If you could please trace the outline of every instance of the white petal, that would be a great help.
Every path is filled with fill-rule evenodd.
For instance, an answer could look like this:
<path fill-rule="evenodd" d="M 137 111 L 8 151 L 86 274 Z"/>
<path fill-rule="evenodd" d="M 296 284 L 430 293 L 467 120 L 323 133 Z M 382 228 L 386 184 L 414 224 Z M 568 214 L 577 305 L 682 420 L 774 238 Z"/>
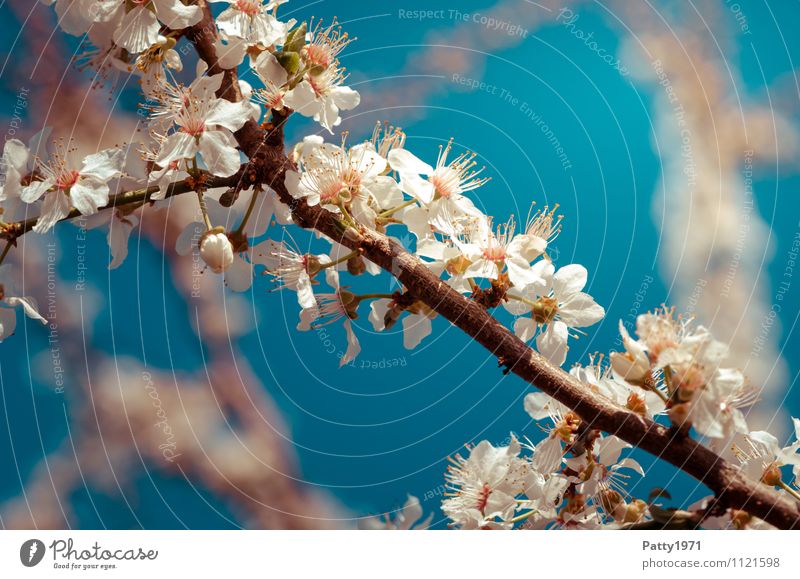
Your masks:
<path fill-rule="evenodd" d="M 586 327 L 594 324 L 604 317 L 605 313 L 604 308 L 596 303 L 592 297 L 582 292 L 573 294 L 565 301 L 559 304 L 559 316 L 569 327 Z"/>
<path fill-rule="evenodd" d="M 125 155 L 122 150 L 116 149 L 108 149 L 88 156 L 84 159 L 81 171 L 80 172 L 81 176 L 94 177 L 101 181 L 107 181 L 121 174 L 125 160 Z"/>
<path fill-rule="evenodd" d="M 200 139 L 199 148 L 201 154 L 204 162 L 212 174 L 221 177 L 227 177 L 233 175 L 239 168 L 241 164 L 241 158 L 236 146 L 236 141 L 232 135 L 226 131 L 218 130 L 220 131 L 206 131 Z"/>
<path fill-rule="evenodd" d="M 424 338 L 431 334 L 432 330 L 431 320 L 427 316 L 421 315 L 406 315 L 402 321 L 404 332 L 404 338 L 403 340 L 405 348 L 410 350 L 415 348 Z"/>
<path fill-rule="evenodd" d="M 582 290 L 586 285 L 588 273 L 584 266 L 577 264 L 572 264 L 560 268 L 553 277 L 553 289 L 557 298 L 565 297 Z"/>
<path fill-rule="evenodd" d="M 243 292 L 248 290 L 252 286 L 253 276 L 253 265 L 238 255 L 235 256 L 233 264 L 225 271 L 224 280 L 228 288 L 235 292 Z"/>
<path fill-rule="evenodd" d="M 339 110 L 350 110 L 356 107 L 360 102 L 360 96 L 358 92 L 346 86 L 340 86 L 334 88 L 331 92 L 331 96 L 334 103 Z"/>
<path fill-rule="evenodd" d="M 387 158 L 392 169 L 402 174 L 417 175 L 430 175 L 434 171 L 432 167 L 418 158 L 410 152 L 404 149 L 392 149 L 389 153 Z"/>
<path fill-rule="evenodd" d="M 122 19 L 113 36 L 115 43 L 132 53 L 142 52 L 158 41 L 159 25 L 156 15 L 150 10 L 138 5 L 129 11 Z"/>
<path fill-rule="evenodd" d="M 109 196 L 109 187 L 104 183 L 95 181 L 92 179 L 81 179 L 70 188 L 70 198 L 74 207 L 84 215 L 90 215 L 96 213 L 100 208 L 108 204 Z M 56 196 L 61 193 L 55 193 Z"/>
<path fill-rule="evenodd" d="M 3 341 L 14 333 L 16 326 L 16 311 L 11 308 L 0 308 L 0 341 Z"/>
<path fill-rule="evenodd" d="M 538 350 L 540 354 L 558 366 L 562 365 L 566 360 L 567 351 L 568 327 L 562 322 L 556 321 L 549 324 L 547 330 L 539 335 L 536 341 Z"/>
<path fill-rule="evenodd" d="M 370 309 L 369 320 L 376 332 L 382 332 L 385 328 L 385 316 L 388 310 L 388 307 L 391 302 L 391 299 L 382 298 L 370 301 Z"/>
<path fill-rule="evenodd" d="M 521 341 L 527 342 L 531 340 L 536 333 L 537 325 L 533 319 L 529 317 L 519 317 L 514 324 L 514 333 Z"/>
<path fill-rule="evenodd" d="M 344 355 L 340 361 L 340 367 L 352 361 L 360 353 L 361 349 L 359 342 L 352 328 L 352 324 L 348 318 L 344 322 L 345 329 L 347 335 L 348 347 Z"/>

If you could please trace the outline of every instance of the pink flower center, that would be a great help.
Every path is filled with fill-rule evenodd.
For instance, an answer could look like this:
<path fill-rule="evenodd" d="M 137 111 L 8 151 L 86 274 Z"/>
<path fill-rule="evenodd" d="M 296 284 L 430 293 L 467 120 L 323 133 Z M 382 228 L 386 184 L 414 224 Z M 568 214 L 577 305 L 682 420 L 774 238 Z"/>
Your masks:
<path fill-rule="evenodd" d="M 237 0 L 235 3 L 235 7 L 242 12 L 248 16 L 253 17 L 259 14 L 262 8 L 262 4 L 260 0 Z"/>
<path fill-rule="evenodd" d="M 313 66 L 318 66 L 326 68 L 330 65 L 332 60 L 330 51 L 326 46 L 311 44 L 306 47 L 306 60 Z"/>
<path fill-rule="evenodd" d="M 56 181 L 56 187 L 60 190 L 67 190 L 73 186 L 77 181 L 79 177 L 79 171 L 65 171 L 59 175 Z"/>
<path fill-rule="evenodd" d="M 505 248 L 500 245 L 494 245 L 484 250 L 483 254 L 486 259 L 490 261 L 497 262 L 503 262 L 506 257 L 506 253 Z"/>
<path fill-rule="evenodd" d="M 488 503 L 489 497 L 492 491 L 492 490 L 488 483 L 485 483 L 478 493 L 477 502 L 476 507 L 482 514 Z"/>
<path fill-rule="evenodd" d="M 320 197 L 322 201 L 330 202 L 336 200 L 338 195 L 341 190 L 347 187 L 346 183 L 336 180 L 334 180 L 322 187 L 320 191 Z"/>
<path fill-rule="evenodd" d="M 204 120 L 200 118 L 189 118 L 182 127 L 182 131 L 188 134 L 196 137 L 202 135 L 206 128 Z"/>

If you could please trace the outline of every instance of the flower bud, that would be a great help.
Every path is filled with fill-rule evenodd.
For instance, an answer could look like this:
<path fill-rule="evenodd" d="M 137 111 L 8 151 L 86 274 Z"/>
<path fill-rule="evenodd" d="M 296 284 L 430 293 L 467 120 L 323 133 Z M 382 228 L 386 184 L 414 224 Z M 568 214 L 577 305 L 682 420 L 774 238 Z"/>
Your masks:
<path fill-rule="evenodd" d="M 358 255 L 347 260 L 347 267 L 348 273 L 355 276 L 363 274 L 366 270 L 366 265 L 363 258 L 359 255 Z"/>
<path fill-rule="evenodd" d="M 216 273 L 222 273 L 234 262 L 233 246 L 222 228 L 215 228 L 205 233 L 201 238 L 199 246 L 200 250 L 200 256 L 209 267 Z"/>
<path fill-rule="evenodd" d="M 668 411 L 668 415 L 673 425 L 678 428 L 689 425 L 689 405 L 686 403 L 680 403 L 673 406 Z"/>

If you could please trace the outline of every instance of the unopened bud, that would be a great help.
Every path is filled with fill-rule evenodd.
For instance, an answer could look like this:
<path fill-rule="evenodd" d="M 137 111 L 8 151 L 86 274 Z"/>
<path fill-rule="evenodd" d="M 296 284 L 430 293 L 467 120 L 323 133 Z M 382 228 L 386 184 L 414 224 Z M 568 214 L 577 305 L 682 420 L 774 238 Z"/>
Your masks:
<path fill-rule="evenodd" d="M 201 238 L 199 245 L 200 255 L 206 264 L 216 273 L 222 273 L 233 264 L 234 258 L 233 246 L 222 228 L 215 228 L 205 233 Z"/>

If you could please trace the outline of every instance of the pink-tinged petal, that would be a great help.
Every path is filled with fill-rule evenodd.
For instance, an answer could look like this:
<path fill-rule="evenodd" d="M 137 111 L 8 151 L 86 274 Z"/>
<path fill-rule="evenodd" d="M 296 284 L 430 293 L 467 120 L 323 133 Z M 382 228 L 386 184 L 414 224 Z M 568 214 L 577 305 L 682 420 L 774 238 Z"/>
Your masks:
<path fill-rule="evenodd" d="M 586 285 L 588 274 L 586 268 L 578 264 L 570 264 L 559 269 L 553 277 L 553 289 L 556 297 L 560 299 L 582 290 Z"/>
<path fill-rule="evenodd" d="M 56 223 L 62 219 L 68 216 L 71 206 L 69 197 L 59 191 L 50 193 L 45 196 L 41 208 L 41 213 L 32 231 L 38 233 L 45 233 L 51 230 Z"/>
<path fill-rule="evenodd" d="M 35 181 L 21 190 L 20 197 L 21 200 L 26 203 L 32 203 L 36 201 L 54 184 L 52 180 L 47 180 L 43 181 Z"/>
<path fill-rule="evenodd" d="M 95 213 L 102 207 L 108 204 L 109 194 L 109 187 L 104 183 L 95 181 L 91 179 L 82 179 L 70 188 L 70 198 L 74 207 L 83 215 L 91 215 Z M 56 196 L 61 193 L 55 193 Z"/>
<path fill-rule="evenodd" d="M 545 474 L 549 474 L 554 472 L 560 468 L 563 456 L 563 451 L 561 441 L 557 438 L 550 436 L 535 447 L 535 451 L 532 463 L 535 469 L 539 472 Z"/>
<path fill-rule="evenodd" d="M 421 315 L 412 315 L 408 314 L 402 319 L 403 331 L 404 329 L 403 340 L 405 348 L 411 350 L 415 348 L 424 338 L 431 334 L 432 330 L 432 325 L 431 321 L 427 316 Z"/>
<path fill-rule="evenodd" d="M 241 164 L 241 158 L 239 152 L 236 148 L 236 141 L 230 132 L 219 130 L 221 131 L 208 131 L 204 133 L 200 139 L 199 148 L 203 161 L 211 173 L 220 177 L 229 177 L 237 172 Z"/>
<path fill-rule="evenodd" d="M 161 149 L 155 163 L 161 167 L 167 167 L 172 161 L 176 160 L 189 159 L 194 158 L 198 150 L 196 139 L 192 136 L 184 132 L 180 131 L 168 136 L 162 144 Z"/>
<path fill-rule="evenodd" d="M 128 12 L 122 19 L 113 35 L 113 42 L 132 53 L 142 52 L 158 41 L 160 25 L 156 16 L 151 10 L 138 5 Z"/>
<path fill-rule="evenodd" d="M 538 336 L 536 342 L 539 353 L 556 365 L 560 366 L 565 362 L 568 348 L 567 344 L 568 336 L 568 327 L 562 322 L 556 321 L 549 324 L 547 330 Z"/>
<path fill-rule="evenodd" d="M 183 4 L 180 0 L 153 0 L 159 20 L 168 27 L 176 30 L 185 28 L 197 24 L 202 19 L 202 11 L 199 6 L 187 5 Z"/>
<path fill-rule="evenodd" d="M 524 342 L 528 342 L 535 336 L 537 328 L 536 322 L 531 317 L 519 317 L 514 324 L 514 332 L 517 337 Z"/>
<path fill-rule="evenodd" d="M 392 149 L 388 155 L 388 161 L 392 169 L 401 174 L 417 175 L 431 175 L 434 171 L 432 166 L 424 162 L 410 152 L 404 149 Z"/>
<path fill-rule="evenodd" d="M 84 177 L 93 177 L 101 181 L 107 181 L 121 174 L 125 161 L 125 155 L 121 149 L 108 149 L 88 156 L 84 159 L 80 173 Z"/>
<path fill-rule="evenodd" d="M 227 35 L 234 36 L 244 39 L 248 39 L 250 26 L 250 17 L 239 10 L 234 8 L 229 8 L 220 13 L 216 19 L 216 24 L 220 31 Z"/>
<path fill-rule="evenodd" d="M 312 325 L 320 315 L 319 309 L 316 303 L 311 307 L 301 310 L 300 315 L 300 321 L 297 326 L 297 330 L 302 331 L 308 331 L 311 329 Z"/>

